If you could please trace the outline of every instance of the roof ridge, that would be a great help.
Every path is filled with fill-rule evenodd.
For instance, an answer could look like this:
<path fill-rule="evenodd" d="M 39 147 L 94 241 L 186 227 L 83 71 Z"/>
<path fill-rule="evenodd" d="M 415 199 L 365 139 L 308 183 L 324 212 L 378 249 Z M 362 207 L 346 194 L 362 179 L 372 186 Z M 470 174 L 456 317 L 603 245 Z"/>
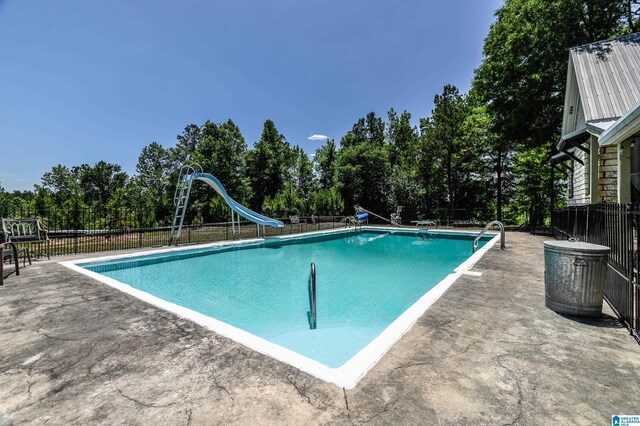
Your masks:
<path fill-rule="evenodd" d="M 614 42 L 621 41 L 624 39 L 635 39 L 637 38 L 640 42 L 640 32 L 633 33 L 624 35 L 609 39 L 601 40 L 597 41 L 576 46 L 571 47 L 570 50 L 571 51 L 586 47 L 600 44 L 604 44 Z"/>

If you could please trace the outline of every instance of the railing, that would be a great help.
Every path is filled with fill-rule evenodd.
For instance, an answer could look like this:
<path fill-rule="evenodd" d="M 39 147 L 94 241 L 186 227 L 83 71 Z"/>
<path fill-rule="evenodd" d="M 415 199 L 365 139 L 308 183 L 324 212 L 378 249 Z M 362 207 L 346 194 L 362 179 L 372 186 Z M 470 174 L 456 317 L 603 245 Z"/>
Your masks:
<path fill-rule="evenodd" d="M 34 211 L 33 209 L 4 209 L 0 205 L 0 218 L 20 218 L 39 217 L 46 226 L 48 232 L 51 256 L 83 254 L 109 251 L 158 247 L 168 245 L 171 228 L 170 222 L 158 224 L 153 218 L 154 214 L 153 210 L 137 210 L 51 209 Z M 182 231 L 181 244 L 196 244 L 230 240 L 233 236 L 231 222 L 214 222 L 198 224 L 186 224 L 186 220 Z M 344 227 L 343 216 L 315 216 L 301 218 L 301 223 L 291 224 L 288 219 L 284 219 L 285 224 L 284 228 L 267 228 L 260 232 L 260 237 L 265 237 L 310 232 Z M 236 224 L 236 236 L 243 238 L 256 238 L 256 228 L 252 222 L 241 222 L 240 230 Z M 0 231 L 0 244 L 3 236 Z"/>
<path fill-rule="evenodd" d="M 362 228 L 362 225 L 363 221 L 359 220 L 354 216 L 347 216 L 349 217 L 345 217 L 344 222 L 346 227 L 350 228 L 352 225 L 355 231 Z"/>
<path fill-rule="evenodd" d="M 308 315 L 310 327 L 312 329 L 317 329 L 317 321 L 316 298 L 316 270 L 315 263 L 312 262 L 308 284 L 308 288 L 310 309 L 309 315 Z"/>
<path fill-rule="evenodd" d="M 484 234 L 493 226 L 495 225 L 499 226 L 500 232 L 501 249 L 504 250 L 506 246 L 505 245 L 505 229 L 503 224 L 499 221 L 492 221 L 484 227 L 484 228 L 477 236 L 474 240 L 473 243 L 472 249 L 474 253 L 477 251 L 479 241 Z"/>
<path fill-rule="evenodd" d="M 608 270 L 604 293 L 606 300 L 639 343 L 640 343 L 640 256 L 639 258 L 640 207 L 631 205 L 610 203 L 569 207 L 552 211 L 552 226 L 555 239 L 577 238 L 581 241 L 604 245 L 611 249 L 608 263 Z"/>

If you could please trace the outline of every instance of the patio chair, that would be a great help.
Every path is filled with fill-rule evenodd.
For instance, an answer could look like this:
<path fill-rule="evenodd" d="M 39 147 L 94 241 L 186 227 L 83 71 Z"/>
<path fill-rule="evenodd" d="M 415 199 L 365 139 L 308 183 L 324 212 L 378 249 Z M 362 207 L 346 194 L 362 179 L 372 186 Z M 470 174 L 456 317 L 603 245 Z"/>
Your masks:
<path fill-rule="evenodd" d="M 307 223 L 307 220 L 305 219 L 301 219 L 299 216 L 295 215 L 290 215 L 289 217 L 291 225 L 296 224 Z"/>
<path fill-rule="evenodd" d="M 29 245 L 37 244 L 39 257 L 41 244 L 45 243 L 47 259 L 50 259 L 49 246 L 49 239 L 47 230 L 42 225 L 39 219 L 35 218 L 12 219 L 2 218 L 2 224 L 4 241 L 7 242 L 23 245 L 30 263 L 31 263 Z"/>
<path fill-rule="evenodd" d="M 14 270 L 17 277 L 20 273 L 19 261 L 18 257 L 19 251 L 17 247 L 14 243 L 0 243 L 0 253 L 2 253 L 2 257 L 0 260 L 0 286 L 2 286 L 5 277 L 4 274 L 4 267 L 5 259 L 13 257 L 13 263 L 15 266 Z M 24 264 L 24 257 L 23 259 L 23 266 Z M 30 258 L 29 263 L 31 264 Z"/>
<path fill-rule="evenodd" d="M 437 227 L 437 220 L 425 219 L 420 219 L 422 220 L 417 220 L 411 221 L 416 227 L 425 226 L 432 226 Z"/>

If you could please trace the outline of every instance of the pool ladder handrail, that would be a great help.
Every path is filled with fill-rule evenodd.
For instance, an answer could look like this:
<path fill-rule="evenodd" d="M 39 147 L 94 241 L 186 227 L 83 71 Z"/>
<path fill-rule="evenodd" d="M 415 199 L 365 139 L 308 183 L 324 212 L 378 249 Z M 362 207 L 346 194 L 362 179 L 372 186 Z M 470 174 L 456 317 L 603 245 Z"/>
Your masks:
<path fill-rule="evenodd" d="M 362 226 L 360 222 L 354 217 L 356 216 L 348 216 L 344 218 L 345 226 L 345 227 L 349 228 L 353 225 L 354 230 L 358 230 L 358 225 L 361 229 Z"/>
<path fill-rule="evenodd" d="M 480 238 L 485 234 L 487 230 L 489 230 L 492 226 L 497 225 L 499 226 L 500 232 L 501 249 L 504 250 L 505 248 L 505 230 L 504 226 L 502 222 L 496 220 L 491 222 L 485 226 L 483 230 L 477 235 L 473 242 L 473 254 L 477 251 Z"/>
<path fill-rule="evenodd" d="M 310 310 L 310 314 L 309 321 L 311 329 L 317 329 L 317 322 L 316 299 L 316 270 L 315 263 L 311 262 L 311 267 L 308 285 L 309 296 Z"/>

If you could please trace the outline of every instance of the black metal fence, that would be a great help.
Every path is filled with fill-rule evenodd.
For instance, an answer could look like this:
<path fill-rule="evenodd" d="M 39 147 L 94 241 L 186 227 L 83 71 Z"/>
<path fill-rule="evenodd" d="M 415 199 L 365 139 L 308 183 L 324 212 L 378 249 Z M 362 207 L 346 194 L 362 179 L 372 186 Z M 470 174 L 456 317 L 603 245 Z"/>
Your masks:
<path fill-rule="evenodd" d="M 46 248 L 43 243 L 31 249 L 40 256 L 46 251 L 51 255 L 66 255 L 164 246 L 168 244 L 171 228 L 171 217 L 158 218 L 158 213 L 150 209 L 127 209 L 123 208 L 101 209 L 76 207 L 64 209 L 60 208 L 14 207 L 0 206 L 0 218 L 39 218 L 47 230 L 50 241 Z M 193 218 L 187 217 L 181 235 L 180 244 L 206 243 L 232 239 L 236 237 L 251 238 L 256 236 L 256 225 L 249 222 L 242 222 L 239 234 L 234 235 L 231 222 L 195 223 Z M 314 216 L 301 218 L 299 223 L 291 223 L 290 218 L 283 218 L 284 228 L 265 228 L 265 236 L 299 233 L 335 228 L 344 226 L 344 216 Z M 455 209 L 449 212 L 441 211 L 438 220 L 438 226 L 484 226 L 485 222 L 478 219 L 491 217 L 486 210 Z M 412 219 L 418 217 L 417 212 L 408 209 L 402 212 L 403 223 L 410 225 Z M 388 222 L 371 215 L 368 220 L 373 224 L 388 224 Z M 0 242 L 3 236 L 0 231 Z"/>
<path fill-rule="evenodd" d="M 582 241 L 608 246 L 611 250 L 609 257 L 607 279 L 605 286 L 605 297 L 616 313 L 627 326 L 636 339 L 640 344 L 640 258 L 639 254 L 640 210 L 638 205 L 616 204 L 610 203 L 569 207 L 552 211 L 552 226 L 555 238 L 561 239 L 576 238 Z"/>
<path fill-rule="evenodd" d="M 144 211 L 97 211 L 89 209 L 78 209 L 72 210 L 50 209 L 38 211 L 26 210 L 4 211 L 0 210 L 1 217 L 21 218 L 38 217 L 48 231 L 49 244 L 41 243 L 31 248 L 33 253 L 39 256 L 48 253 L 53 256 L 156 247 L 168 245 L 171 228 L 168 220 L 164 223 L 153 222 L 152 213 Z M 184 224 L 179 244 L 191 244 L 221 241 L 236 238 L 254 238 L 257 234 L 256 224 L 249 222 L 242 222 L 234 235 L 231 222 L 217 222 L 219 223 Z M 265 236 L 272 236 L 315 231 L 344 226 L 343 216 L 315 216 L 306 218 L 301 216 L 299 223 L 293 223 L 287 218 L 281 220 L 286 224 L 283 228 L 265 228 Z M 4 237 L 0 231 L 0 240 Z"/>
<path fill-rule="evenodd" d="M 403 224 L 411 225 L 411 220 L 419 219 L 430 220 L 436 220 L 444 226 L 452 226 L 468 224 L 485 223 L 495 219 L 495 214 L 493 210 L 488 208 L 472 208 L 462 209 L 458 208 L 449 210 L 445 208 L 435 208 L 425 212 L 414 208 L 404 207 L 402 214 L 402 218 Z M 391 211 L 386 214 L 379 212 L 375 212 L 384 216 L 390 217 Z"/>

